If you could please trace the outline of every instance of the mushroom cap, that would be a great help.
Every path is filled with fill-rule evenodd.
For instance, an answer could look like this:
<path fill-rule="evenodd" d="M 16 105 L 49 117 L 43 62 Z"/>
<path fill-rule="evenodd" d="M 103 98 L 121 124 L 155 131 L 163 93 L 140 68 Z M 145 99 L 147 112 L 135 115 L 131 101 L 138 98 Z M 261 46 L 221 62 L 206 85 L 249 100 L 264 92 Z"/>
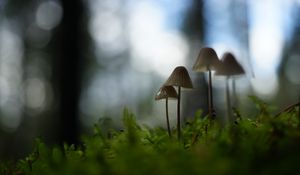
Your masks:
<path fill-rule="evenodd" d="M 197 72 L 204 72 L 209 70 L 217 70 L 219 63 L 220 62 L 216 53 L 214 49 L 207 47 L 205 47 L 200 50 L 200 51 L 196 61 L 193 67 L 193 70 Z"/>
<path fill-rule="evenodd" d="M 162 86 L 157 93 L 155 97 L 155 100 L 159 100 L 169 98 L 173 99 L 177 99 L 177 95 L 178 96 L 176 91 L 174 87 L 172 86 Z"/>
<path fill-rule="evenodd" d="M 192 82 L 187 70 L 184 66 L 179 66 L 175 68 L 170 76 L 167 80 L 164 85 L 167 86 L 178 86 L 186 88 L 193 88 Z"/>
<path fill-rule="evenodd" d="M 218 69 L 215 73 L 215 75 L 218 75 L 231 76 L 245 74 L 245 72 L 243 68 L 237 61 L 235 57 L 232 53 L 228 52 L 227 52 L 225 53 L 224 53 L 221 60 L 221 64 L 220 64 Z"/>

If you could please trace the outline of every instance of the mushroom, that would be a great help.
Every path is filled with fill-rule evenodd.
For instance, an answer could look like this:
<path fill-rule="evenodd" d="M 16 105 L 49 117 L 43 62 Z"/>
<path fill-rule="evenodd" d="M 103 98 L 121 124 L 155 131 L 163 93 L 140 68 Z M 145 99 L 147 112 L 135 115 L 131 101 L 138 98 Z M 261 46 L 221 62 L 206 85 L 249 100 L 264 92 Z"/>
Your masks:
<path fill-rule="evenodd" d="M 196 61 L 193 67 L 193 70 L 196 72 L 204 72 L 208 71 L 209 75 L 208 88 L 208 98 L 209 116 L 212 118 L 210 119 L 214 119 L 215 115 L 214 113 L 213 100 L 212 84 L 211 71 L 213 70 L 217 70 L 219 66 L 220 62 L 216 53 L 214 49 L 207 47 L 205 47 L 201 49 Z"/>
<path fill-rule="evenodd" d="M 180 107 L 181 91 L 181 87 L 186 88 L 193 88 L 192 82 L 187 70 L 184 66 L 179 66 L 175 68 L 170 76 L 167 80 L 164 85 L 167 86 L 177 86 L 178 88 L 178 95 L 177 100 L 178 98 L 177 105 L 177 131 L 178 139 L 180 140 L 181 133 L 180 128 L 181 130 L 180 119 Z"/>
<path fill-rule="evenodd" d="M 171 98 L 171 99 L 173 98 L 177 99 L 177 93 L 173 86 L 162 86 L 159 90 L 155 97 L 155 100 L 158 100 L 165 99 L 166 103 L 165 104 L 166 112 L 166 116 L 167 126 L 169 137 L 171 137 L 171 131 L 169 122 L 168 107 L 168 99 Z"/>
<path fill-rule="evenodd" d="M 232 78 L 233 78 L 239 75 L 245 74 L 245 72 L 243 68 L 237 61 L 235 57 L 232 53 L 228 52 L 224 53 L 221 59 L 221 64 L 220 64 L 218 69 L 215 73 L 215 75 L 226 76 L 226 97 L 228 114 L 228 118 L 231 123 L 233 120 L 231 116 L 231 104 L 229 88 L 229 79 Z M 235 95 L 235 83 L 234 79 L 232 79 L 233 85 L 232 84 L 233 92 Z"/>
<path fill-rule="evenodd" d="M 221 59 L 221 64 L 219 64 L 219 66 L 216 72 L 215 71 L 215 75 L 222 75 L 230 77 L 231 76 L 235 76 L 245 74 L 245 72 L 242 66 L 237 62 L 236 57 L 232 54 L 233 53 L 228 52 L 224 53 Z"/>

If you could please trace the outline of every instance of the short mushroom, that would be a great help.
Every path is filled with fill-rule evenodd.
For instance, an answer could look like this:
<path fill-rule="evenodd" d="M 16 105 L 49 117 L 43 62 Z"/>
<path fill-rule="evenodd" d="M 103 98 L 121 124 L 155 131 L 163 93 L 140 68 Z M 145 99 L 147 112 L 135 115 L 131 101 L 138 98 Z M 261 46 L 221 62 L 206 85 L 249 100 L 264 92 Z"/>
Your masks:
<path fill-rule="evenodd" d="M 165 99 L 166 103 L 165 104 L 166 112 L 166 116 L 167 126 L 169 137 L 171 137 L 171 131 L 169 122 L 168 107 L 168 99 L 177 99 L 177 93 L 173 86 L 162 86 L 159 90 L 155 97 L 155 100 L 158 100 Z"/>
<path fill-rule="evenodd" d="M 179 66 L 175 68 L 170 76 L 164 85 L 167 86 L 177 86 L 178 88 L 178 92 L 177 111 L 177 131 L 178 139 L 180 140 L 181 133 L 180 128 L 181 130 L 180 119 L 180 107 L 181 91 L 181 87 L 186 88 L 193 88 L 192 82 L 187 70 L 184 66 Z"/>
<path fill-rule="evenodd" d="M 224 76 L 226 76 L 226 97 L 228 114 L 228 118 L 230 122 L 233 122 L 233 120 L 231 116 L 231 104 L 229 88 L 229 80 L 230 78 L 234 78 L 239 75 L 245 74 L 245 72 L 243 68 L 237 61 L 235 57 L 232 53 L 228 52 L 224 53 L 221 59 L 221 64 L 220 64 L 218 69 L 215 73 L 215 75 Z M 233 93 L 235 93 L 235 86 L 234 79 L 232 79 L 233 85 Z"/>
<path fill-rule="evenodd" d="M 196 61 L 193 67 L 193 70 L 196 72 L 204 72 L 208 71 L 209 75 L 208 88 L 208 101 L 209 113 L 209 117 L 211 117 L 211 119 L 214 119 L 214 114 L 213 99 L 212 84 L 211 71 L 213 70 L 217 70 L 219 66 L 220 62 L 216 53 L 214 49 L 207 47 L 205 47 L 201 49 Z"/>

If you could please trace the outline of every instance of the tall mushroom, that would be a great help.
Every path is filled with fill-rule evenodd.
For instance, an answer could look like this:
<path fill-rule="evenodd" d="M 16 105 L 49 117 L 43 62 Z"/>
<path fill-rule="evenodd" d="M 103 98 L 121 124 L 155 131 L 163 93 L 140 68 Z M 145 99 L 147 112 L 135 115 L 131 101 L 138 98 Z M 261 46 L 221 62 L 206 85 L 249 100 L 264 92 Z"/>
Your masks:
<path fill-rule="evenodd" d="M 178 88 L 178 92 L 177 111 L 177 131 L 178 139 L 180 140 L 181 133 L 180 117 L 180 107 L 181 91 L 181 87 L 186 88 L 193 88 L 192 82 L 187 70 L 184 66 L 179 66 L 175 68 L 170 76 L 164 85 L 167 86 L 177 86 Z"/>
<path fill-rule="evenodd" d="M 232 122 L 233 120 L 232 116 L 231 115 L 231 104 L 229 88 L 229 79 L 232 78 L 233 86 L 233 93 L 235 93 L 235 89 L 234 78 L 239 75 L 245 74 L 245 72 L 243 68 L 237 61 L 235 57 L 232 53 L 228 52 L 227 52 L 225 53 L 224 53 L 221 59 L 221 63 L 218 69 L 215 73 L 215 75 L 227 76 L 226 77 L 226 97 L 228 117 L 229 121 Z"/>
<path fill-rule="evenodd" d="M 204 72 L 208 71 L 209 76 L 208 87 L 208 102 L 209 112 L 209 116 L 212 120 L 215 117 L 213 113 L 214 113 L 213 99 L 212 84 L 211 71 L 213 70 L 217 70 L 219 63 L 220 62 L 216 53 L 214 49 L 207 47 L 205 47 L 201 49 L 196 61 L 193 67 L 193 70 L 196 72 Z"/>
<path fill-rule="evenodd" d="M 168 107 L 168 100 L 169 98 L 173 98 L 177 99 L 177 93 L 174 87 L 172 86 L 162 86 L 159 90 L 155 97 L 155 100 L 158 100 L 165 99 L 166 103 L 165 102 L 166 114 L 166 118 L 167 126 L 169 137 L 171 137 L 171 131 L 169 122 Z"/>

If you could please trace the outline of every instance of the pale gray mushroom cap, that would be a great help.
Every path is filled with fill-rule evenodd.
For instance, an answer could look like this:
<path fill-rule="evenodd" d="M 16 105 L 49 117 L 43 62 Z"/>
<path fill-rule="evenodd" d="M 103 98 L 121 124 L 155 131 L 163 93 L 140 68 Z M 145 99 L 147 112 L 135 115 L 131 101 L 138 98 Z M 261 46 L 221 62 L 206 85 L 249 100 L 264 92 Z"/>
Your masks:
<path fill-rule="evenodd" d="M 218 66 L 220 63 L 220 62 L 216 53 L 214 49 L 207 47 L 205 47 L 200 50 L 200 51 L 196 61 L 193 67 L 193 70 L 197 72 L 205 72 L 209 70 L 217 70 Z"/>
<path fill-rule="evenodd" d="M 175 68 L 172 73 L 168 79 L 165 83 L 164 85 L 167 86 L 178 86 L 186 88 L 193 88 L 192 82 L 187 70 L 184 66 L 179 66 Z"/>
<path fill-rule="evenodd" d="M 168 98 L 173 99 L 177 99 L 178 96 L 176 91 L 174 87 L 172 86 L 162 86 L 159 90 L 155 97 L 155 100 L 159 100 Z"/>
<path fill-rule="evenodd" d="M 215 73 L 215 75 L 219 75 L 230 76 L 240 75 L 245 74 L 245 72 L 243 68 L 237 61 L 234 55 L 228 52 L 227 52 L 223 54 L 221 61 L 221 63 L 218 69 Z"/>

